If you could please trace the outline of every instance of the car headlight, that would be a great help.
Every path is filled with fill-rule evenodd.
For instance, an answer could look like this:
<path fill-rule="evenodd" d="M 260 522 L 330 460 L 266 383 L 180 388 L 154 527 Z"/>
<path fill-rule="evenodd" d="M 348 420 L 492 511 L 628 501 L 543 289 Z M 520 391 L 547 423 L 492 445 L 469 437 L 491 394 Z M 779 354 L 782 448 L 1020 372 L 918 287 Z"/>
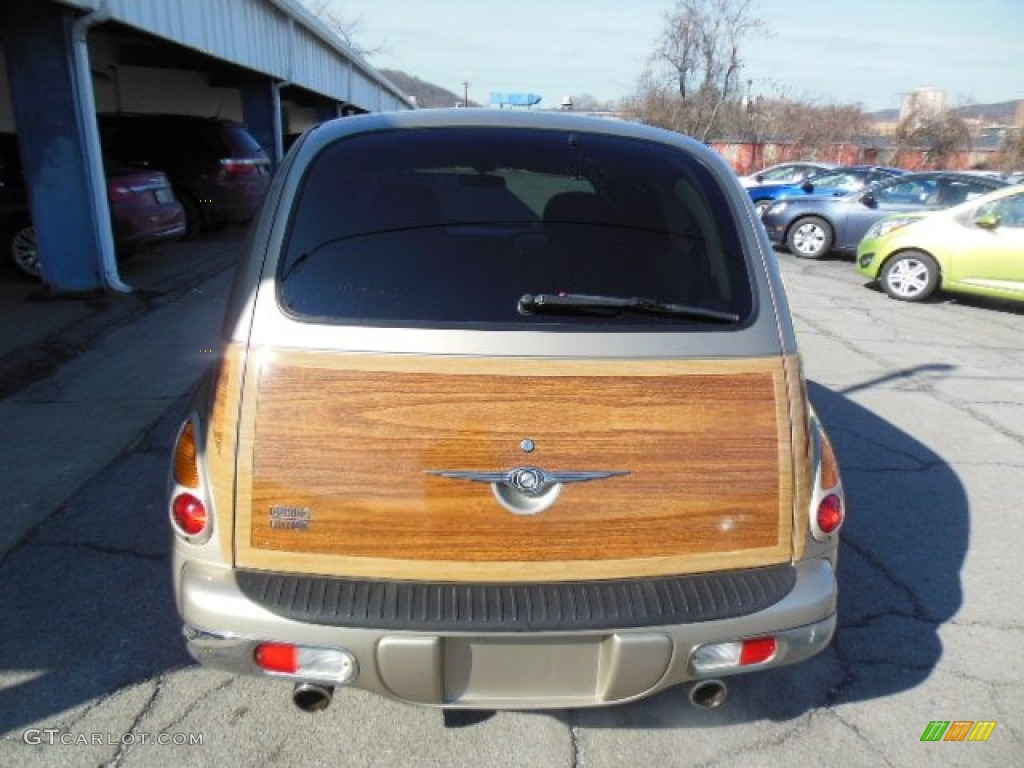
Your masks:
<path fill-rule="evenodd" d="M 766 214 L 771 215 L 778 215 L 784 212 L 788 206 L 788 202 L 784 201 L 776 201 L 767 209 Z"/>
<path fill-rule="evenodd" d="M 865 234 L 863 239 L 873 239 L 884 236 L 892 232 L 907 226 L 919 220 L 919 217 L 893 217 L 880 220 L 872 225 Z"/>

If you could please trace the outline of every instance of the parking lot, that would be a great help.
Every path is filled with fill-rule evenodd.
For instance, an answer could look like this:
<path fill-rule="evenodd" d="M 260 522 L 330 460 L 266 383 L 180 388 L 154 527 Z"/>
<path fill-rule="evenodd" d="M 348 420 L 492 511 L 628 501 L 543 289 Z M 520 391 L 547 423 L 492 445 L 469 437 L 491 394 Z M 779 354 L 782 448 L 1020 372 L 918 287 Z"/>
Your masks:
<path fill-rule="evenodd" d="M 1024 534 L 1018 507 L 1024 480 L 1024 305 L 945 298 L 919 305 L 900 304 L 865 286 L 848 259 L 805 262 L 780 254 L 814 402 L 838 449 L 850 507 L 840 555 L 840 627 L 832 649 L 803 665 L 734 680 L 723 708 L 695 710 L 681 688 L 635 704 L 610 709 L 450 716 L 343 690 L 324 714 L 306 715 L 291 705 L 290 684 L 207 671 L 196 667 L 183 651 L 171 591 L 163 494 L 168 453 L 191 387 L 211 359 L 240 232 L 230 231 L 140 254 L 125 266 L 125 279 L 145 289 L 139 297 L 98 304 L 27 302 L 24 287 L 0 287 L 4 327 L 25 334 L 0 352 L 3 371 L 34 371 L 8 386 L 0 406 L 1 461 L 6 477 L 0 500 L 11 521 L 0 542 L 0 609 L 6 628 L 0 636 L 0 764 L 25 766 L 102 765 L 583 766 L 982 765 L 1019 764 L 1024 756 L 1024 658 L 1017 586 L 1024 574 L 1017 548 Z M 988 742 L 921 742 L 922 732 L 934 721 L 996 721 Z"/>

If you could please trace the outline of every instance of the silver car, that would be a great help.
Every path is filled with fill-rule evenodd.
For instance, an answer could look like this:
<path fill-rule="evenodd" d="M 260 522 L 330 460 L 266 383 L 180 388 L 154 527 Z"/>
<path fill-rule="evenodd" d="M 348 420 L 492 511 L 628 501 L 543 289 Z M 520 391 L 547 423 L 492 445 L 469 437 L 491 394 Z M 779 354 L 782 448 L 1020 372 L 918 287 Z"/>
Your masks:
<path fill-rule="evenodd" d="M 204 665 L 289 680 L 299 707 L 321 710 L 339 687 L 354 686 L 409 703 L 446 708 L 501 709 L 592 707 L 631 701 L 683 683 L 701 707 L 723 702 L 727 676 L 803 661 L 828 646 L 836 623 L 835 559 L 845 504 L 836 459 L 807 399 L 794 332 L 772 249 L 742 187 L 716 152 L 681 135 L 628 123 L 563 114 L 467 110 L 357 116 L 323 124 L 300 137 L 279 171 L 243 252 L 225 326 L 220 362 L 196 398 L 175 445 L 169 487 L 175 591 L 189 650 Z"/>

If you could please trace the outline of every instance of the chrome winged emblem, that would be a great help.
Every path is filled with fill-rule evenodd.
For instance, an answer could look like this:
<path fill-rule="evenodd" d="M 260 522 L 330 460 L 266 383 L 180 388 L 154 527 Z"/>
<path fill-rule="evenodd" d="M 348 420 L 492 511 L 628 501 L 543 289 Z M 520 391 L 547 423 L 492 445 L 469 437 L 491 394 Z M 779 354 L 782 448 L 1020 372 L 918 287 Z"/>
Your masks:
<path fill-rule="evenodd" d="M 630 471 L 613 470 L 605 471 L 568 471 L 554 472 L 531 466 L 524 466 L 505 471 L 435 470 L 425 470 L 427 474 L 458 480 L 490 484 L 497 500 L 506 508 L 516 514 L 531 515 L 543 511 L 553 504 L 564 484 L 586 482 L 628 475 Z"/>

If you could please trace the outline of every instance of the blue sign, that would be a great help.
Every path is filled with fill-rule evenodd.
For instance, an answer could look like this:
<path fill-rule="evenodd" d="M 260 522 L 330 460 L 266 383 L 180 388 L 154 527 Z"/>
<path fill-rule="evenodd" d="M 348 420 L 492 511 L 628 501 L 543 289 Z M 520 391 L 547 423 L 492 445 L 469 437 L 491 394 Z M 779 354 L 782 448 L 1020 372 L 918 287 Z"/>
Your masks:
<path fill-rule="evenodd" d="M 533 106 L 541 102 L 542 96 L 531 93 L 517 93 L 491 92 L 490 97 L 490 103 L 494 105 L 527 106 Z"/>

